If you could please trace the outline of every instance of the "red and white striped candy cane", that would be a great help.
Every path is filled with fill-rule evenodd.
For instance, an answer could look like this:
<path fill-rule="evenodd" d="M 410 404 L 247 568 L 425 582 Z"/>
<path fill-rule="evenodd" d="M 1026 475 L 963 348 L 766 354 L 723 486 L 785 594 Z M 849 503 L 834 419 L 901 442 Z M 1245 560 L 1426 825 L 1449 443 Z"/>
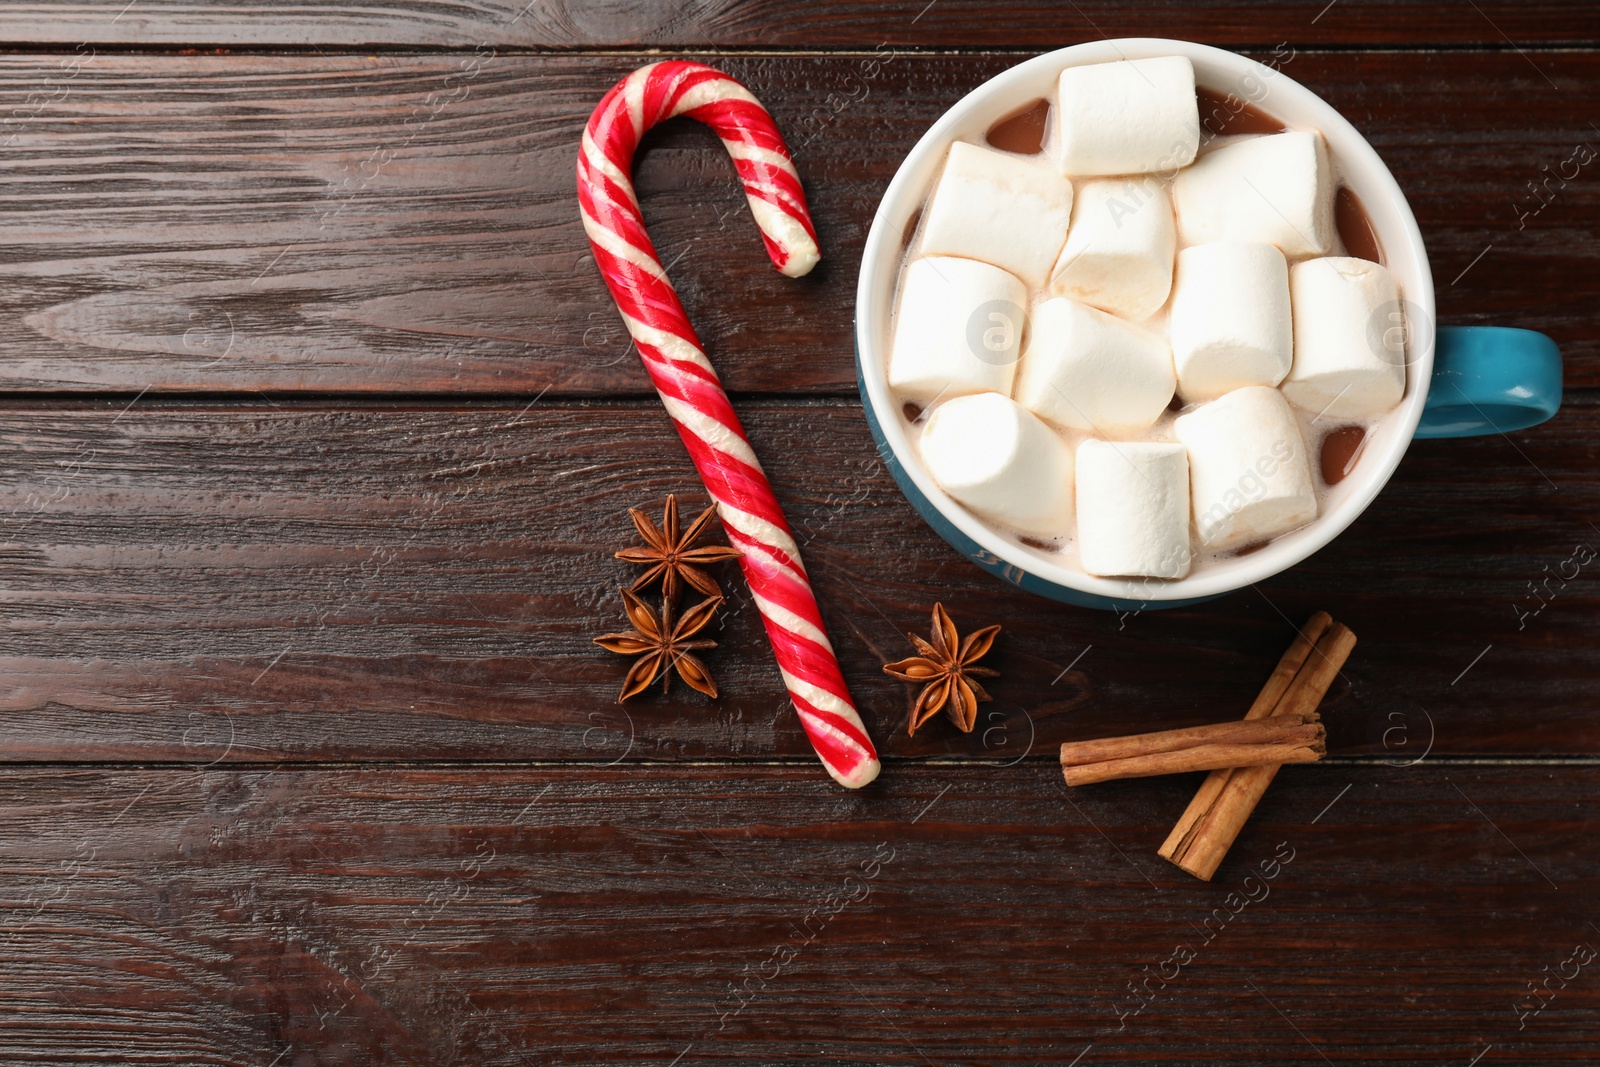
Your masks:
<path fill-rule="evenodd" d="M 669 61 L 643 67 L 621 80 L 598 104 L 584 132 L 577 167 L 577 187 L 582 217 L 597 263 L 659 393 L 715 503 L 731 542 L 744 553 L 740 562 L 764 622 L 787 687 L 808 737 L 830 775 L 852 789 L 872 782 L 880 770 L 875 750 L 851 701 L 788 524 L 715 371 L 708 360 L 650 240 L 631 181 L 632 157 L 645 130 L 681 114 L 709 124 L 731 154 L 771 260 L 785 276 L 801 277 L 818 262 L 819 252 L 800 182 L 786 146 L 770 116 L 749 91 L 727 75 L 695 62 Z"/>

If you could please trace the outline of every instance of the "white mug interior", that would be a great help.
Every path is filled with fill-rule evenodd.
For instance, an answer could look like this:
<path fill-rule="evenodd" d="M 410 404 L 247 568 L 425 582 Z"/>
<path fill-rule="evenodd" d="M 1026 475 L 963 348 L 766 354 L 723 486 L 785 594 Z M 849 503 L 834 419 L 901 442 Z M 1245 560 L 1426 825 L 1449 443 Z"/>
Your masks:
<path fill-rule="evenodd" d="M 1083 593 L 1125 601 L 1164 601 L 1206 598 L 1250 586 L 1307 558 L 1349 526 L 1386 485 L 1413 437 L 1425 402 L 1434 357 L 1434 295 L 1430 268 L 1416 220 L 1392 175 L 1362 135 L 1329 104 L 1279 70 L 1230 52 L 1190 42 L 1141 38 L 1098 41 L 1064 48 L 1021 63 L 979 86 L 947 111 L 916 144 L 892 180 L 878 208 L 865 245 L 856 298 L 856 339 L 864 396 L 905 473 L 945 519 L 993 556 L 1039 579 Z M 1362 202 L 1408 310 L 1406 337 L 1407 386 L 1401 404 L 1376 426 L 1353 473 L 1328 491 L 1317 519 L 1247 555 L 1216 561 L 1179 580 L 1098 578 L 998 534 L 940 489 L 923 465 L 887 381 L 887 357 L 895 291 L 904 254 L 903 235 L 939 172 L 949 143 L 961 139 L 980 141 L 990 126 L 1036 99 L 1053 99 L 1057 76 L 1068 66 L 1182 54 L 1192 61 L 1198 86 L 1254 104 L 1292 129 L 1320 130 L 1343 181 Z"/>

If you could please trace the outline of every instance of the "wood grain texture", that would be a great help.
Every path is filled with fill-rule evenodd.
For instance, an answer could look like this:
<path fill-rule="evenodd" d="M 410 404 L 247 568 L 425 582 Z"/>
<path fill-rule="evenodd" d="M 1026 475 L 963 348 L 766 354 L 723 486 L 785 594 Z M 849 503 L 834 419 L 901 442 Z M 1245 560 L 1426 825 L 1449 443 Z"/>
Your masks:
<path fill-rule="evenodd" d="M 649 385 L 589 259 L 574 205 L 573 167 L 580 128 L 600 94 L 641 58 L 504 55 L 489 49 L 457 56 L 9 56 L 0 61 L 0 139 L 6 146 L 0 272 L 9 310 L 0 320 L 0 390 L 257 390 L 580 396 L 648 395 Z M 1368 133 L 1410 196 L 1431 249 L 1444 321 L 1516 324 L 1548 332 L 1565 348 L 1570 386 L 1600 385 L 1590 280 L 1600 268 L 1600 186 L 1583 167 L 1575 179 L 1531 193 L 1583 144 L 1600 145 L 1600 54 L 1562 53 L 1292 53 L 1282 70 L 1318 91 Z M 770 270 L 723 154 L 706 131 L 682 122 L 651 135 L 638 177 L 653 235 L 730 390 L 747 393 L 854 393 L 851 326 L 856 266 L 877 200 L 906 151 L 943 109 L 1017 56 L 870 54 L 705 56 L 751 84 L 793 140 L 815 210 L 826 259 L 812 277 L 790 282 Z"/>
<path fill-rule="evenodd" d="M 0 138 L 0 286 L 0 917 L 0 1063 L 257 1066 L 763 1063 L 1575 1064 L 1600 1041 L 1600 978 L 1560 978 L 1596 927 L 1600 650 L 1600 352 L 1592 329 L 1600 203 L 1592 172 L 1541 186 L 1581 146 L 1600 145 L 1600 51 L 1593 3 L 1215 0 L 1126 4 L 725 0 L 431 0 L 348 7 L 280 0 L 23 3 L 0 10 Z M 1334 546 L 1260 588 L 1176 613 L 1103 614 L 1041 602 L 982 574 L 929 532 L 877 462 L 856 402 L 849 327 L 856 265 L 875 205 L 898 162 L 944 107 L 1029 52 L 1110 36 L 1157 34 L 1263 49 L 1367 132 L 1411 198 L 1431 248 L 1444 320 L 1529 325 L 1563 344 L 1571 392 L 1558 420 L 1513 437 L 1416 444 L 1386 493 Z M 621 75 L 659 52 L 697 52 L 751 84 L 796 145 L 827 258 L 814 277 L 789 283 L 768 268 L 721 150 L 688 122 L 652 134 L 637 177 L 654 234 L 796 525 L 845 669 L 888 765 L 868 791 L 842 793 L 815 766 L 733 568 L 718 573 L 734 597 L 707 658 L 725 694 L 612 703 L 625 665 L 588 640 L 619 625 L 627 508 L 699 485 L 588 261 L 571 190 L 577 136 L 596 99 Z M 1281 774 L 1212 885 L 1197 883 L 1154 856 L 1200 776 L 1104 784 L 1065 795 L 1053 749 L 1061 741 L 1239 717 L 1303 617 L 1323 607 L 1362 639 L 1324 708 L 1333 758 Z M 880 674 L 939 599 L 963 626 L 999 621 L 998 678 L 972 736 L 937 722 L 904 736 L 912 690 Z"/>
<path fill-rule="evenodd" d="M 0 773 L 0 905 L 8 915 L 0 1054 L 7 1063 L 335 1064 L 500 1067 L 537 1063 L 1067 1063 L 1091 1046 L 1081 1063 L 1309 1063 L 1464 1064 L 1490 1044 L 1501 1063 L 1582 1063 L 1600 1039 L 1600 986 L 1592 963 L 1565 984 L 1551 977 L 1542 1011 L 1519 1024 L 1518 1006 L 1581 945 L 1600 946 L 1590 907 L 1599 888 L 1597 768 L 1287 768 L 1211 885 L 1194 881 L 1153 854 L 1197 776 L 1110 785 L 1067 798 L 1053 766 L 894 769 L 864 793 L 844 795 L 807 768 L 496 768 L 6 769 Z"/>
<path fill-rule="evenodd" d="M 1150 4 L 1029 0 L 1005 4 L 1003 16 L 980 0 L 907 0 L 891 3 L 824 0 L 799 7 L 776 0 L 700 0 L 693 2 L 606 0 L 421 0 L 336 8 L 306 0 L 236 0 L 223 6 L 190 0 L 141 0 L 125 5 L 79 1 L 48 4 L 24 1 L 7 5 L 0 29 L 7 40 L 72 45 L 82 42 L 141 46 L 224 45 L 241 48 L 399 46 L 469 48 L 477 44 L 531 48 L 662 47 L 871 47 L 884 43 L 900 46 L 1048 48 L 1108 36 L 1168 36 L 1225 45 L 1271 44 L 1284 40 L 1307 44 L 1412 45 L 1423 43 L 1489 46 L 1590 43 L 1600 40 L 1600 23 L 1592 5 L 1576 0 L 1519 3 L 1503 0 L 1461 5 L 1424 0 L 1341 0 L 1337 6 L 1273 0 L 1163 0 Z"/>
<path fill-rule="evenodd" d="M 592 646 L 590 637 L 622 628 L 619 588 L 635 571 L 609 554 L 635 538 L 625 509 L 699 489 L 690 461 L 655 402 L 559 403 L 447 409 L 424 406 L 35 404 L 0 416 L 0 563 L 7 628 L 0 666 L 0 755 L 9 760 L 71 758 L 216 760 L 389 758 L 762 759 L 809 754 L 738 573 L 727 563 L 719 576 L 732 598 L 707 659 L 725 694 L 717 704 L 683 690 L 616 706 L 626 661 Z M 1417 443 L 1379 501 L 1327 550 L 1267 584 L 1195 608 L 1121 615 L 1073 608 L 1020 593 L 959 557 L 918 518 L 876 459 L 859 409 L 848 401 L 747 401 L 747 425 L 801 541 L 845 669 L 873 735 L 890 755 L 1049 760 L 1061 741 L 1240 718 L 1302 619 L 1323 608 L 1356 631 L 1361 642 L 1324 706 L 1332 752 L 1403 762 L 1432 753 L 1526 755 L 1600 754 L 1593 699 L 1600 668 L 1594 553 L 1600 546 L 1600 397 L 1581 391 L 1553 423 L 1509 438 Z M 908 739 L 902 730 L 915 690 L 881 674 L 880 665 L 911 653 L 905 630 L 925 631 L 936 599 L 966 628 L 994 622 L 1006 627 L 989 661 L 1002 672 L 970 736 L 939 720 Z"/>

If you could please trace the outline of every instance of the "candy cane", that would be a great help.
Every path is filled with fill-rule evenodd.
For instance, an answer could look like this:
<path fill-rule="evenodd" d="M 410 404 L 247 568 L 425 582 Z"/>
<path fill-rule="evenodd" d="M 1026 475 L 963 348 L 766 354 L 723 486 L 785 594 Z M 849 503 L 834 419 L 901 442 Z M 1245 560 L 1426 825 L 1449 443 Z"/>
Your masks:
<path fill-rule="evenodd" d="M 694 62 L 670 61 L 644 67 L 623 78 L 598 104 L 585 130 L 577 165 L 577 188 L 583 222 L 598 265 L 663 402 L 712 497 L 732 543 L 743 551 L 741 565 L 762 617 L 786 685 L 808 737 L 830 775 L 847 788 L 871 783 L 880 769 L 875 750 L 850 699 L 792 534 L 751 446 L 649 239 L 630 177 L 633 155 L 645 130 L 681 114 L 709 124 L 729 151 L 770 257 L 781 273 L 794 278 L 808 273 L 820 256 L 797 171 L 770 115 L 742 85 L 721 72 Z"/>

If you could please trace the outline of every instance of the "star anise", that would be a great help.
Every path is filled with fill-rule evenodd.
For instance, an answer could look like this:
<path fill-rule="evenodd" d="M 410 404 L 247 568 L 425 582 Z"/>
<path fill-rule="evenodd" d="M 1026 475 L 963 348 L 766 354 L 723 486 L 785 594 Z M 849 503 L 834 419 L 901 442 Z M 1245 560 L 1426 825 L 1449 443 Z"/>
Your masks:
<path fill-rule="evenodd" d="M 687 584 L 707 596 L 721 597 L 718 583 L 698 567 L 740 557 L 742 553 L 729 547 L 713 545 L 693 549 L 694 542 L 704 534 L 716 512 L 714 506 L 706 509 L 680 534 L 676 495 L 668 495 L 662 524 L 660 528 L 640 509 L 630 509 L 630 515 L 645 545 L 630 547 L 616 553 L 616 558 L 650 567 L 631 586 L 632 591 L 639 592 L 661 579 L 663 596 L 670 601 L 676 601 L 681 584 Z"/>
<path fill-rule="evenodd" d="M 936 603 L 933 609 L 931 643 L 912 633 L 907 635 L 921 654 L 884 666 L 884 672 L 903 681 L 925 683 L 908 720 L 908 736 L 943 707 L 960 731 L 971 733 L 975 725 L 978 702 L 990 700 L 989 694 L 970 676 L 998 676 L 998 671 L 972 665 L 989 652 L 1001 627 L 997 625 L 985 627 L 960 640 L 956 628 L 942 605 Z"/>
<path fill-rule="evenodd" d="M 706 666 L 692 651 L 715 648 L 715 641 L 691 639 L 709 624 L 722 601 L 720 597 L 702 601 L 675 619 L 673 602 L 670 597 L 664 599 L 660 614 L 628 590 L 623 588 L 622 593 L 632 629 L 595 638 L 593 642 L 617 654 L 641 656 L 629 669 L 618 703 L 642 692 L 661 675 L 664 693 L 668 689 L 673 668 L 689 686 L 713 698 L 719 694 Z"/>

